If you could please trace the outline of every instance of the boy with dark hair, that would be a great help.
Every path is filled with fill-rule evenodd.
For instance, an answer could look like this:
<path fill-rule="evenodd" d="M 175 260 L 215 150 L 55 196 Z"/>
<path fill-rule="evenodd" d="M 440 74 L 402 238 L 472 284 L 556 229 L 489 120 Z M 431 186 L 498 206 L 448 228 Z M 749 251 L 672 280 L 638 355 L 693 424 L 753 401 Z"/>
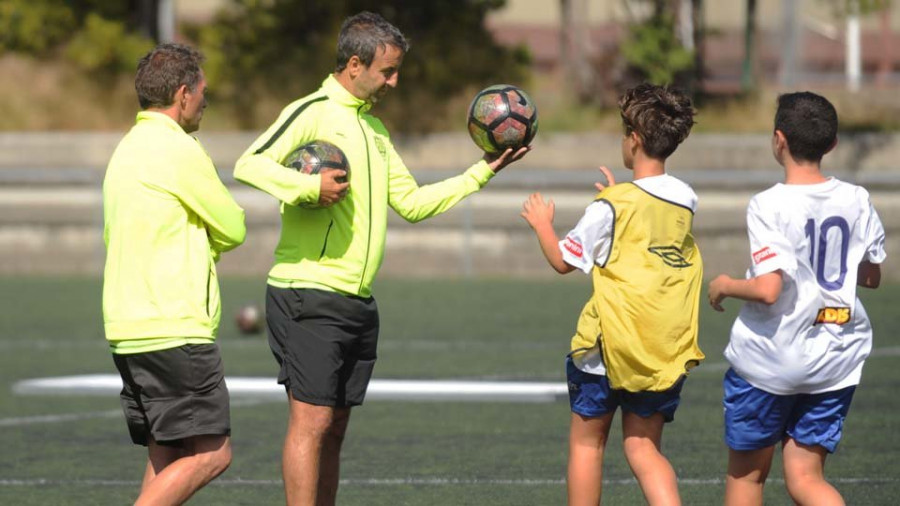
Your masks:
<path fill-rule="evenodd" d="M 823 478 L 826 455 L 835 451 L 865 359 L 871 350 L 872 329 L 865 311 L 856 294 L 856 285 L 875 289 L 880 281 L 880 263 L 885 259 L 883 227 L 865 189 L 821 174 L 821 158 L 837 144 L 837 113 L 827 99 L 809 92 L 783 94 L 778 101 L 772 145 L 774 157 L 785 169 L 785 181 L 753 197 L 746 212 L 752 259 L 745 280 L 720 275 L 709 284 L 709 302 L 719 312 L 723 298 L 734 297 L 747 301 L 736 319 L 725 354 L 731 365 L 724 378 L 725 440 L 730 448 L 725 501 L 727 505 L 762 505 L 763 489 L 777 442 L 782 442 L 786 486 L 795 504 L 843 505 L 841 495 Z"/>
<path fill-rule="evenodd" d="M 660 450 L 663 425 L 673 420 L 687 372 L 704 358 L 696 342 L 702 261 L 692 235 L 692 221 L 698 198 L 689 185 L 665 173 L 665 160 L 689 134 L 695 114 L 689 98 L 670 88 L 644 84 L 627 91 L 619 103 L 625 134 L 622 141 L 623 164 L 634 173 L 634 182 L 616 185 L 608 168 L 601 167 L 609 186 L 597 185 L 600 192 L 573 230 L 560 242 L 553 229 L 554 203 L 545 203 L 539 193 L 532 194 L 524 205 L 523 216 L 533 228 L 550 266 L 563 275 L 576 269 L 593 275 L 594 293 L 582 311 L 566 362 L 571 410 L 568 492 L 570 505 L 597 505 L 601 497 L 603 456 L 614 413 L 621 406 L 625 456 L 649 504 L 680 504 L 675 472 Z"/>

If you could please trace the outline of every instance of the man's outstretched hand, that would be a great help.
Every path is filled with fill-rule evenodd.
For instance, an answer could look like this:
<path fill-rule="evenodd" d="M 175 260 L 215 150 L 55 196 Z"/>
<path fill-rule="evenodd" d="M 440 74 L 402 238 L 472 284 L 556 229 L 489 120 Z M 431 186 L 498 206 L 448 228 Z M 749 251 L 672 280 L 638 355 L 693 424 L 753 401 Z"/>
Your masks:
<path fill-rule="evenodd" d="M 501 153 L 485 153 L 484 159 L 495 174 L 508 165 L 521 159 L 531 150 L 531 146 L 524 146 L 515 151 L 511 148 L 508 148 Z"/>

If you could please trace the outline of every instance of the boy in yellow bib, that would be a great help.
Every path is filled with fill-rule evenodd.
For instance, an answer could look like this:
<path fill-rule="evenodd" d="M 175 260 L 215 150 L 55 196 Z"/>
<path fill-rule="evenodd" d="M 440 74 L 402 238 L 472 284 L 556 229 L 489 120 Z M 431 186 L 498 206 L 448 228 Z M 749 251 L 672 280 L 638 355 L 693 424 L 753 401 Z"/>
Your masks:
<path fill-rule="evenodd" d="M 702 261 L 691 232 L 697 196 L 687 184 L 665 173 L 665 160 L 688 135 L 693 124 L 694 111 L 689 98 L 670 88 L 644 84 L 627 91 L 619 102 L 625 133 L 622 143 L 623 164 L 634 172 L 634 182 L 616 185 L 609 169 L 601 167 L 609 186 L 598 184 L 599 193 L 574 229 L 560 242 L 553 228 L 554 204 L 535 192 L 525 203 L 522 215 L 534 229 L 548 263 L 562 275 L 577 269 L 592 274 L 594 293 L 582 311 L 567 362 L 571 414 L 568 489 L 569 505 L 599 504 L 602 487 L 602 459 L 615 410 L 621 406 L 625 456 L 649 504 L 680 504 L 674 470 L 660 451 L 663 424 L 673 420 L 685 376 L 704 357 L 697 344 L 697 332 Z"/>

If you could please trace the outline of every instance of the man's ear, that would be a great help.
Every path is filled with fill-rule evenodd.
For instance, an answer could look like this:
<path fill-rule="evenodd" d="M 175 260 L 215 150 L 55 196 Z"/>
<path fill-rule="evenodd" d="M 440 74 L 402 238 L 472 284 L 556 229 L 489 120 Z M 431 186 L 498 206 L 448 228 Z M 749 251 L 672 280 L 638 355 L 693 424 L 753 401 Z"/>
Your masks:
<path fill-rule="evenodd" d="M 184 106 L 188 89 L 187 85 L 183 84 L 176 90 L 173 99 L 173 104 L 180 108 L 184 108 Z"/>
<path fill-rule="evenodd" d="M 358 55 L 354 55 L 350 57 L 347 63 L 347 70 L 351 79 L 354 79 L 362 73 L 364 66 Z"/>

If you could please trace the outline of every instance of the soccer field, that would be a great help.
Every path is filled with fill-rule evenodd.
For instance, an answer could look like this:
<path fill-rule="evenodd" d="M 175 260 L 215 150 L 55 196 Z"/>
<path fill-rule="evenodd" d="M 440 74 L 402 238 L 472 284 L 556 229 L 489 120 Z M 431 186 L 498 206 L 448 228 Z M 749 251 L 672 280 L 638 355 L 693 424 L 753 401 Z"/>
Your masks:
<path fill-rule="evenodd" d="M 0 505 L 122 505 L 135 500 L 146 451 L 130 444 L 116 396 L 14 396 L 11 386 L 21 379 L 116 372 L 103 339 L 99 279 L 0 278 L 4 304 L 0 309 Z M 344 449 L 339 505 L 556 505 L 565 503 L 564 483 L 569 410 L 565 401 L 539 403 L 371 401 L 355 410 Z M 540 281 L 488 280 L 381 280 L 374 289 L 383 319 L 376 379 L 445 379 L 564 382 L 563 363 L 576 318 L 590 290 L 588 278 L 576 276 Z M 875 328 L 875 351 L 868 361 L 837 453 L 829 458 L 826 473 L 851 505 L 894 505 L 900 495 L 900 402 L 895 396 L 900 382 L 900 312 L 893 307 L 900 285 L 861 293 Z M 726 314 L 703 308 L 700 342 L 708 358 L 687 381 L 676 420 L 665 429 L 663 448 L 677 471 L 684 505 L 721 505 L 727 451 L 722 441 L 721 380 L 725 367 L 721 353 L 739 303 L 728 300 Z M 286 401 L 238 396 L 232 402 L 234 460 L 230 470 L 194 497 L 191 504 L 228 505 L 283 504 L 280 473 L 281 444 L 286 424 Z M 241 337 L 231 320 L 239 305 L 264 299 L 264 280 L 225 279 L 222 283 L 223 315 L 220 336 L 227 376 L 275 376 L 275 365 L 263 336 Z M 644 504 L 621 452 L 621 430 L 614 426 L 605 466 L 604 504 Z M 791 504 L 781 480 L 781 466 L 775 462 L 766 492 L 766 504 Z"/>

